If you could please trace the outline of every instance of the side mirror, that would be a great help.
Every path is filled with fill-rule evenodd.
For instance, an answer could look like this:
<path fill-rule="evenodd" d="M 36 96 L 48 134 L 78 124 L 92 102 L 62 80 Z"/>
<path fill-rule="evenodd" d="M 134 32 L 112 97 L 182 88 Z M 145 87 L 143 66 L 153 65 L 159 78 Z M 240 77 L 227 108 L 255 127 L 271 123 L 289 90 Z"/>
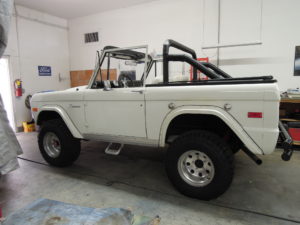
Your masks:
<path fill-rule="evenodd" d="M 110 81 L 109 80 L 105 80 L 103 81 L 104 87 L 104 89 L 102 90 L 106 91 L 110 91 L 112 89 L 111 86 Z"/>
<path fill-rule="evenodd" d="M 126 60 L 125 63 L 125 65 L 133 66 L 137 66 L 137 62 L 134 60 Z"/>

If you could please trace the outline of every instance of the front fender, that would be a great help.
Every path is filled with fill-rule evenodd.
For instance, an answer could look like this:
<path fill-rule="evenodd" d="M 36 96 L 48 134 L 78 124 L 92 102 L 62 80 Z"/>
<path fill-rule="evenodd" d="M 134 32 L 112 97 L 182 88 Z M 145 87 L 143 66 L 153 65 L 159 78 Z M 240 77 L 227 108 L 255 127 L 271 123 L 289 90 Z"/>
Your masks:
<path fill-rule="evenodd" d="M 75 138 L 83 139 L 83 137 L 75 126 L 74 124 L 68 115 L 62 107 L 58 106 L 45 105 L 45 106 L 40 107 L 35 117 L 35 121 L 38 121 L 38 118 L 41 112 L 48 111 L 53 111 L 59 114 L 62 119 L 63 120 L 70 131 Z"/>
<path fill-rule="evenodd" d="M 166 116 L 161 126 L 160 133 L 159 144 L 160 148 L 165 146 L 165 141 L 168 127 L 172 120 L 176 117 L 180 115 L 187 114 L 194 114 L 213 115 L 219 118 L 228 125 L 237 136 L 238 136 L 245 146 L 255 154 L 264 154 L 260 147 L 256 144 L 242 127 L 232 116 L 220 107 L 212 106 L 181 106 L 169 112 Z"/>

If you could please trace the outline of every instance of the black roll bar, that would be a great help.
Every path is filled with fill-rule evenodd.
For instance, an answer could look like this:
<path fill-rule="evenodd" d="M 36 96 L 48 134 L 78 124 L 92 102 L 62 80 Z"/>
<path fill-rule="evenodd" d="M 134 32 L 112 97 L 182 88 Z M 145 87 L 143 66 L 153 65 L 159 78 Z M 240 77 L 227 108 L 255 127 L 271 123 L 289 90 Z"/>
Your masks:
<path fill-rule="evenodd" d="M 225 78 L 232 78 L 230 75 L 220 69 L 214 65 L 210 63 L 206 62 L 201 62 L 201 64 L 211 69 L 217 73 L 218 74 Z"/>
<path fill-rule="evenodd" d="M 170 60 L 169 57 L 169 48 L 172 47 L 181 50 L 190 54 L 191 54 L 193 59 L 196 60 L 197 60 L 197 56 L 194 50 L 182 44 L 171 39 L 167 39 L 163 46 L 163 81 L 164 83 L 168 83 L 169 79 L 169 68 L 168 64 Z M 197 70 L 193 69 L 193 80 L 196 80 L 197 78 Z"/>
<path fill-rule="evenodd" d="M 216 74 L 216 73 L 209 69 L 200 62 L 191 58 L 186 55 L 168 55 L 167 58 L 168 56 L 167 62 L 170 61 L 181 61 L 186 62 L 190 64 L 195 68 L 194 71 L 198 72 L 197 71 L 196 69 L 200 70 L 202 72 L 209 77 L 213 79 L 217 79 L 221 77 L 220 76 Z M 165 80 L 166 76 L 165 75 L 167 75 L 167 79 L 169 74 L 165 74 L 165 70 L 164 72 L 164 83 L 168 83 L 168 80 Z M 165 67 L 163 68 L 165 69 Z M 164 60 L 165 62 L 165 59 Z M 168 68 L 168 65 L 167 66 Z"/>

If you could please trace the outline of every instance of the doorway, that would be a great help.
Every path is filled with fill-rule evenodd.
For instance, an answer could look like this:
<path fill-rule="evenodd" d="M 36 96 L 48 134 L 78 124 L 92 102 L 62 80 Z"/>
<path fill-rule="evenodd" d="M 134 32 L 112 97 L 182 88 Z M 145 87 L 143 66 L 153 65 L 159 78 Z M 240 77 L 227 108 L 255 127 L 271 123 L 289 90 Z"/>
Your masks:
<path fill-rule="evenodd" d="M 4 107 L 6 111 L 10 126 L 11 126 L 14 131 L 15 131 L 15 126 L 14 115 L 12 99 L 12 83 L 10 78 L 9 63 L 9 58 L 7 57 L 2 57 L 0 60 L 0 92 L 4 106 Z"/>

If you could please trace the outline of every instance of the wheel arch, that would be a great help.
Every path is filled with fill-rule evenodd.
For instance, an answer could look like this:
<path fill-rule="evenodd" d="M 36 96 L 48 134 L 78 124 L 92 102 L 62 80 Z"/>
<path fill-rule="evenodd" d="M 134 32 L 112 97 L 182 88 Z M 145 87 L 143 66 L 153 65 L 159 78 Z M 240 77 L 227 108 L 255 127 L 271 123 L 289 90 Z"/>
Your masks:
<path fill-rule="evenodd" d="M 183 106 L 175 109 L 169 112 L 166 116 L 162 124 L 160 131 L 159 146 L 164 147 L 167 141 L 170 129 L 174 123 L 174 121 L 177 121 L 184 117 L 189 117 L 194 118 L 198 116 L 204 118 L 214 118 L 219 124 L 217 125 L 225 126 L 237 137 L 242 144 L 243 144 L 255 154 L 263 154 L 263 151 L 258 146 L 251 138 L 242 127 L 231 115 L 221 108 L 214 106 Z M 197 127 L 193 129 L 200 129 L 204 127 Z"/>
<path fill-rule="evenodd" d="M 42 106 L 44 107 L 40 108 L 38 113 L 36 117 L 36 124 L 38 125 L 42 125 L 43 122 L 46 121 L 54 119 L 61 119 L 66 125 L 73 136 L 73 137 L 81 139 L 83 138 L 82 136 L 66 112 L 59 106 Z"/>

